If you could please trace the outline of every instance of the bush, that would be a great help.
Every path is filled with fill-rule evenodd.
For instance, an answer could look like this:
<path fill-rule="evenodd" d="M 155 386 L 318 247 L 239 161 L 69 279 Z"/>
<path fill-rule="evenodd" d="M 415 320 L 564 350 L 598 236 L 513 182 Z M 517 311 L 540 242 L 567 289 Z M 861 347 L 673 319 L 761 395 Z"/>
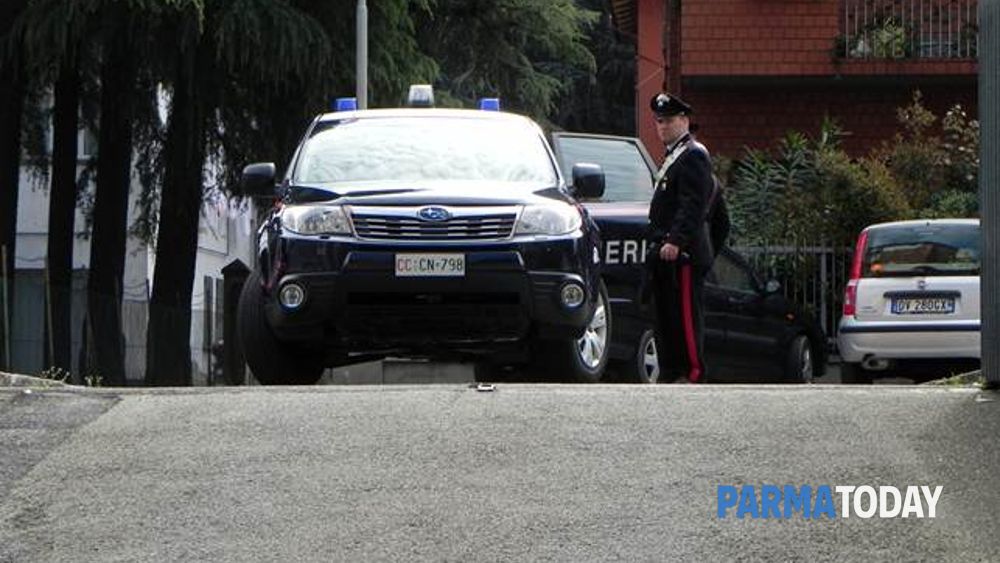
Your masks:
<path fill-rule="evenodd" d="M 853 160 L 838 146 L 842 133 L 833 121 L 827 121 L 821 129 L 819 137 L 813 140 L 800 133 L 788 133 L 774 157 L 762 151 L 748 150 L 743 159 L 732 165 L 727 197 L 730 204 L 733 226 L 733 238 L 736 244 L 757 245 L 782 241 L 785 245 L 805 240 L 810 244 L 820 243 L 849 244 L 860 229 L 868 224 L 908 216 L 910 209 L 898 185 L 885 165 L 878 159 Z"/>
<path fill-rule="evenodd" d="M 788 133 L 774 152 L 748 149 L 740 160 L 717 162 L 717 171 L 727 182 L 727 193 L 733 225 L 733 244 L 740 245 L 819 243 L 849 245 L 863 227 L 873 223 L 920 217 L 972 217 L 978 214 L 979 127 L 977 122 L 968 118 L 960 106 L 952 107 L 940 121 L 939 131 L 935 129 L 939 119 L 922 104 L 921 93 L 915 92 L 911 104 L 897 111 L 902 131 L 865 158 L 853 159 L 840 148 L 842 132 L 834 122 L 825 120 L 815 140 L 799 132 Z"/>
<path fill-rule="evenodd" d="M 940 132 L 934 129 L 939 119 L 923 105 L 921 93 L 917 91 L 913 96 L 911 104 L 898 110 L 898 118 L 903 130 L 894 136 L 893 140 L 874 152 L 874 157 L 884 161 L 903 189 L 910 207 L 917 211 L 917 216 L 944 217 L 957 212 L 963 217 L 976 216 L 979 204 L 969 207 L 970 198 L 957 196 L 964 193 L 974 197 L 978 194 L 979 140 L 979 123 L 967 117 L 961 106 L 956 105 L 949 110 L 941 121 Z"/>

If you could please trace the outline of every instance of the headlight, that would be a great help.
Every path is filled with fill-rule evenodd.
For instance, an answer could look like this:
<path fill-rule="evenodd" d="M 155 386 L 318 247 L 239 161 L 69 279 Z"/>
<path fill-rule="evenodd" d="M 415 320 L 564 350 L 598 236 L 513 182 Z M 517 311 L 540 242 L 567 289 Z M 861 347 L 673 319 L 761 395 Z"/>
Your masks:
<path fill-rule="evenodd" d="M 293 205 L 284 208 L 281 215 L 282 225 L 287 229 L 296 233 L 307 235 L 330 234 L 351 234 L 351 228 L 345 212 L 341 206 Z"/>
<path fill-rule="evenodd" d="M 522 235 L 529 234 L 560 235 L 570 233 L 580 228 L 582 221 L 581 215 L 577 209 L 569 205 L 530 205 L 524 207 L 516 227 L 515 234 Z"/>

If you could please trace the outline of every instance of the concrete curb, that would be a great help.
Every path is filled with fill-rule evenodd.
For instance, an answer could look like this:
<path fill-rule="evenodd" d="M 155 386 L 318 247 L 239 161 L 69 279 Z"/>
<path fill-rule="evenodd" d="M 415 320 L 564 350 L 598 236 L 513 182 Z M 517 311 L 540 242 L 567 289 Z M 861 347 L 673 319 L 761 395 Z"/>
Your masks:
<path fill-rule="evenodd" d="M 27 388 L 75 388 L 76 386 L 70 385 L 60 381 L 29 376 L 0 372 L 0 388 L 6 387 Z"/>

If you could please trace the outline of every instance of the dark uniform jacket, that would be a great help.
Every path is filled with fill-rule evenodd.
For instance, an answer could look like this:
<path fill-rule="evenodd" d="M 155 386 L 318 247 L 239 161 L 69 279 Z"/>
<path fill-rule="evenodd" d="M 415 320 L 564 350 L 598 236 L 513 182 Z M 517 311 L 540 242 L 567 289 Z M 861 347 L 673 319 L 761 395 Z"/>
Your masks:
<path fill-rule="evenodd" d="M 685 135 L 668 151 L 664 166 L 660 172 L 650 207 L 648 237 L 650 253 L 646 260 L 653 258 L 664 241 L 679 246 L 681 253 L 686 253 L 695 267 L 704 270 L 710 268 L 716 253 L 708 233 L 706 226 L 709 215 L 709 206 L 715 186 L 709 154 L 704 146 Z M 728 232 L 728 216 L 723 204 L 721 212 L 725 218 L 725 231 Z M 721 200 L 718 194 L 714 199 Z M 721 246 L 721 240 L 716 244 Z"/>
<path fill-rule="evenodd" d="M 717 179 L 713 177 L 715 181 L 715 190 L 710 202 L 707 222 L 713 253 L 716 257 L 725 244 L 731 228 L 731 224 L 727 205 L 724 197 L 722 188 Z"/>

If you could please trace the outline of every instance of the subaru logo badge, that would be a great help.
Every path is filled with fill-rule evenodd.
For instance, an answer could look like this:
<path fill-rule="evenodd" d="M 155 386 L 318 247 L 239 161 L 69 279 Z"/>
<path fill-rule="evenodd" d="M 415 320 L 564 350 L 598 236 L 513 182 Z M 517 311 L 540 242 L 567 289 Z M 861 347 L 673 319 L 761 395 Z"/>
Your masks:
<path fill-rule="evenodd" d="M 452 217 L 451 213 L 446 209 L 442 207 L 423 207 L 418 212 L 418 217 L 426 221 L 440 222 L 448 220 Z"/>

